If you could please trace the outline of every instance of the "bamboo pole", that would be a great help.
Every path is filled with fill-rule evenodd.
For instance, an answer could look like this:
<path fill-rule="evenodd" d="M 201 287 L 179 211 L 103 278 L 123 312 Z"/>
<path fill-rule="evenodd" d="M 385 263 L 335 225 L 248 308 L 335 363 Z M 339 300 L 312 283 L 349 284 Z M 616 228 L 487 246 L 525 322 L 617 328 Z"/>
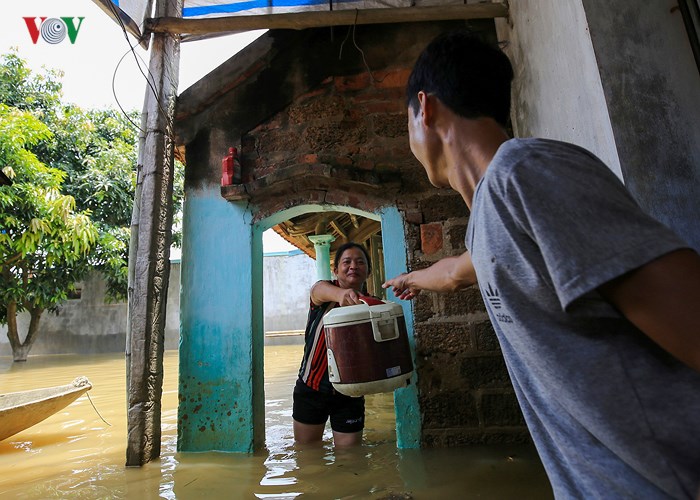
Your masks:
<path fill-rule="evenodd" d="M 132 239 L 129 262 L 128 344 L 126 353 L 127 369 L 127 421 L 128 431 L 126 466 L 140 466 L 160 455 L 164 333 L 169 272 L 169 250 L 171 239 L 174 145 L 173 138 L 173 123 L 178 77 L 180 36 L 168 34 L 156 34 L 153 38 L 149 68 L 149 82 L 142 120 L 145 130 L 139 144 L 139 176 L 132 219 Z M 158 13 L 168 17 L 181 15 L 183 0 L 159 0 L 157 7 Z"/>
<path fill-rule="evenodd" d="M 465 4 L 418 7 L 401 7 L 324 11 L 254 15 L 244 15 L 199 19 L 185 19 L 165 16 L 147 19 L 145 23 L 145 31 L 155 33 L 175 33 L 193 35 L 208 35 L 219 33 L 265 29 L 302 29 L 328 26 L 374 24 L 465 19 L 477 19 L 503 17 L 508 16 L 508 8 L 506 2 L 495 2 L 491 3 Z"/>

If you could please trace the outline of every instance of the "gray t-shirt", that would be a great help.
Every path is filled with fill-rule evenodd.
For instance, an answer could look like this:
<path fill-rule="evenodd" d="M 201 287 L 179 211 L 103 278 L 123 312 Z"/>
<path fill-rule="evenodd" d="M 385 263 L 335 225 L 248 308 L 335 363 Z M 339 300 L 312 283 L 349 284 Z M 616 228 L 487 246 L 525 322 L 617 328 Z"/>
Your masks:
<path fill-rule="evenodd" d="M 592 153 L 573 145 L 542 139 L 512 139 L 501 146 L 475 192 L 466 239 L 477 273 L 480 288 L 497 335 L 523 412 L 557 498 L 695 498 L 700 484 L 700 375 L 670 356 L 630 323 L 595 291 L 599 286 L 666 253 L 689 246 L 662 225 L 642 212 L 617 178 Z"/>

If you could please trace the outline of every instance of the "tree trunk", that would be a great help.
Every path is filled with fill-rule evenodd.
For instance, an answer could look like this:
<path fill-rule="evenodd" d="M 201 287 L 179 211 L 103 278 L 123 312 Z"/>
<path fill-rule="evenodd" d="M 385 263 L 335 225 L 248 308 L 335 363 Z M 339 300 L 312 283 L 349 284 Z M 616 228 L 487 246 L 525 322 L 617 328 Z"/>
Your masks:
<path fill-rule="evenodd" d="M 27 334 L 23 342 L 20 339 L 17 324 L 17 309 L 16 302 L 10 302 L 7 307 L 7 324 L 8 328 L 7 335 L 12 350 L 14 362 L 22 362 L 26 361 L 31 348 L 37 337 L 41 316 L 43 312 L 43 308 L 34 307 L 30 309 L 30 323 Z"/>

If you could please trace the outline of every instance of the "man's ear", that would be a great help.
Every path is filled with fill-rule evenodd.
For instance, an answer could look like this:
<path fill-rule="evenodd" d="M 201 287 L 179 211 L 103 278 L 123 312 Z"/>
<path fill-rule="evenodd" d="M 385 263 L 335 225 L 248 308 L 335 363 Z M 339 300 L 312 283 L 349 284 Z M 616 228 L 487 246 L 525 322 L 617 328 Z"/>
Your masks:
<path fill-rule="evenodd" d="M 423 91 L 419 91 L 417 96 L 420 105 L 421 121 L 425 127 L 431 127 L 433 123 L 434 118 L 435 106 L 435 97 L 431 95 L 427 94 Z"/>

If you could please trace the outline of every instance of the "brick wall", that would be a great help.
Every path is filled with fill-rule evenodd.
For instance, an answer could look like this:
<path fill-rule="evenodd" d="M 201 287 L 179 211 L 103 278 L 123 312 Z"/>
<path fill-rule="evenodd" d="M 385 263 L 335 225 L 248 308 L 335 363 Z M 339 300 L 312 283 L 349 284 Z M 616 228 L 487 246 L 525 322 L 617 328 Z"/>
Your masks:
<path fill-rule="evenodd" d="M 477 285 L 455 293 L 443 294 L 421 292 L 414 300 L 415 333 L 419 396 L 423 419 L 422 426 L 422 443 L 427 446 L 451 446 L 468 444 L 527 441 L 529 437 L 500 351 L 498 342 L 485 309 Z M 458 255 L 465 251 L 464 239 L 468 218 L 468 211 L 460 195 L 441 191 L 418 201 L 412 209 L 413 216 L 408 218 L 407 228 L 410 266 L 414 269 L 425 268 L 445 256 Z"/>
<path fill-rule="evenodd" d="M 332 76 L 323 80 L 320 85 L 297 98 L 290 106 L 243 135 L 241 139 L 243 178 L 249 181 L 274 175 L 281 180 L 284 170 L 294 172 L 306 167 L 309 172 L 323 168 L 330 168 L 333 181 L 319 180 L 317 176 L 295 177 L 294 188 L 296 192 L 305 192 L 305 201 L 347 205 L 372 212 L 380 205 L 392 202 L 381 187 L 361 189 L 360 185 L 346 186 L 342 181 L 350 181 L 351 171 L 358 171 L 374 179 L 400 175 L 402 171 L 415 171 L 416 163 L 410 153 L 406 137 L 406 113 L 404 102 L 404 88 L 410 67 L 400 67 L 343 76 Z M 263 200 L 255 199 L 262 209 L 260 216 L 276 212 L 289 202 L 289 198 L 268 198 Z M 428 182 L 421 180 L 424 189 Z"/>

